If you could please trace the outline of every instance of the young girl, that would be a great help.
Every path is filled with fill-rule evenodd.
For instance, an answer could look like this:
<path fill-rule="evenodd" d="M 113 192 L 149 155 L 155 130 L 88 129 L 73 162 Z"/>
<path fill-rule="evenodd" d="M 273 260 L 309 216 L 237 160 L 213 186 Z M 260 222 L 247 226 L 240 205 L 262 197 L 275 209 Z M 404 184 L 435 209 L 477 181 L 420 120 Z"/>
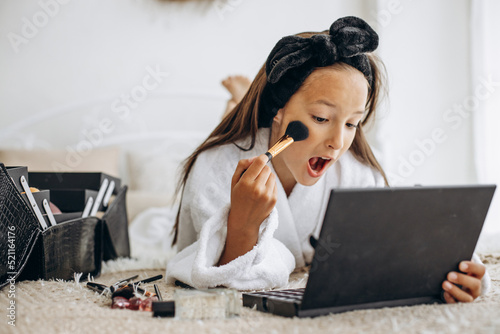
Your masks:
<path fill-rule="evenodd" d="M 384 172 L 372 153 L 363 133 L 363 127 L 373 118 L 382 85 L 379 61 L 371 53 L 378 45 L 378 36 L 365 21 L 354 17 L 345 17 L 334 22 L 329 31 L 288 36 L 278 42 L 241 101 L 229 113 L 207 139 L 187 160 L 182 181 L 183 194 L 176 225 L 176 238 L 180 252 L 167 264 L 167 278 L 170 282 L 177 280 L 198 288 L 225 286 L 242 290 L 267 289 L 285 286 L 293 269 L 311 263 L 314 251 L 309 242 L 310 235 L 318 237 L 331 188 L 348 187 L 382 187 L 388 184 Z M 451 272 L 443 283 L 444 295 L 447 302 L 471 301 L 480 295 L 488 281 L 485 276 L 485 267 L 480 263 L 465 261 L 460 264 L 460 273 Z M 309 136 L 306 140 L 294 143 L 266 165 L 267 157 L 263 154 L 284 134 L 289 122 L 299 120 L 309 128 Z"/>

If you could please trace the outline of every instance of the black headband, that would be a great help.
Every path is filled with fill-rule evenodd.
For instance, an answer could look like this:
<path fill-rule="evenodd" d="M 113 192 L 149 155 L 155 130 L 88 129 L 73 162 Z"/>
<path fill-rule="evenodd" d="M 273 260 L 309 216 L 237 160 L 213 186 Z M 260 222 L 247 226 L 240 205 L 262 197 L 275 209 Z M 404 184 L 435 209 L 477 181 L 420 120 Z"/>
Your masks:
<path fill-rule="evenodd" d="M 370 62 L 365 53 L 374 51 L 378 45 L 378 35 L 365 21 L 356 17 L 345 17 L 335 21 L 331 26 L 328 34 L 317 34 L 307 38 L 292 35 L 282 38 L 275 46 L 268 57 L 266 64 L 267 83 L 262 93 L 259 108 L 258 127 L 270 127 L 273 119 L 279 109 L 283 108 L 290 98 L 298 89 L 315 68 L 328 66 L 338 62 L 346 63 L 362 72 L 371 86 L 372 76 Z"/>

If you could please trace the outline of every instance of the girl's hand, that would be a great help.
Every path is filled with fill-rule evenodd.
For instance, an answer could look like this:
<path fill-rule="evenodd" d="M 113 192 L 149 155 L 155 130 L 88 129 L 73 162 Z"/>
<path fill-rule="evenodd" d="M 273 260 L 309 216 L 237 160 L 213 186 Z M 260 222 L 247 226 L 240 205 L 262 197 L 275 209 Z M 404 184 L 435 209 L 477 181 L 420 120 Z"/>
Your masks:
<path fill-rule="evenodd" d="M 229 215 L 229 222 L 232 226 L 247 231 L 254 231 L 258 232 L 260 225 L 271 212 L 275 205 L 277 200 L 276 176 L 272 173 L 271 168 L 267 165 L 268 157 L 264 154 L 254 158 L 239 161 L 232 179 L 231 190 L 231 207 Z"/>
<path fill-rule="evenodd" d="M 443 282 L 442 287 L 445 291 L 443 295 L 447 303 L 466 302 L 471 302 L 481 295 L 481 280 L 485 273 L 486 269 L 484 265 L 468 261 L 462 261 L 459 266 L 459 268 L 463 273 L 453 272 L 448 273 L 447 278 L 448 279 Z M 456 285 L 461 285 L 461 288 Z"/>
<path fill-rule="evenodd" d="M 272 172 L 270 167 L 266 165 L 268 160 L 267 156 L 263 154 L 252 159 L 240 160 L 233 175 L 231 187 L 231 206 L 228 218 L 226 242 L 225 247 L 219 260 L 218 265 L 222 265 L 226 264 L 240 256 L 245 254 L 253 248 L 258 240 L 260 225 L 270 214 L 276 203 L 277 199 L 277 195 L 276 176 Z"/>

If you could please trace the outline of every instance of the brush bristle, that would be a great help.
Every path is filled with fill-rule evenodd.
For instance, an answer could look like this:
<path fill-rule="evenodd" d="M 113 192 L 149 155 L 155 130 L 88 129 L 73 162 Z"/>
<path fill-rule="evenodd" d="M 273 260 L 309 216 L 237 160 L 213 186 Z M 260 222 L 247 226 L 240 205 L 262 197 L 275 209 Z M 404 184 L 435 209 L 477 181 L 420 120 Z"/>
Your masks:
<path fill-rule="evenodd" d="M 288 135 L 294 139 L 294 141 L 301 141 L 307 139 L 309 133 L 308 129 L 302 122 L 298 121 L 293 121 L 289 123 L 287 128 L 285 134 Z"/>

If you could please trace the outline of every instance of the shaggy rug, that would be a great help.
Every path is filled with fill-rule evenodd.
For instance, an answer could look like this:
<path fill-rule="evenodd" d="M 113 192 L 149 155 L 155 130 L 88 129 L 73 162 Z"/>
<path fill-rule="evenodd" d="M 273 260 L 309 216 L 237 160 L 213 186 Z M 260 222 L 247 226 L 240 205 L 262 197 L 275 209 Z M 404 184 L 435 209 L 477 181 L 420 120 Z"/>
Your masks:
<path fill-rule="evenodd" d="M 180 320 L 173 318 L 152 318 L 152 312 L 111 309 L 111 299 L 85 288 L 85 282 L 53 280 L 25 281 L 15 283 L 15 296 L 9 296 L 13 291 L 8 285 L 0 291 L 0 304 L 3 314 L 0 326 L 0 333 L 185 333 L 288 333 L 387 333 L 391 332 L 416 333 L 500 333 L 500 254 L 490 254 L 481 256 L 492 278 L 492 288 L 488 294 L 477 299 L 474 303 L 449 305 L 441 304 L 389 308 L 355 311 L 312 318 L 286 318 L 263 313 L 247 308 L 242 308 L 239 317 L 220 320 Z M 141 279 L 164 273 L 164 263 L 152 261 L 147 262 L 128 259 L 118 259 L 104 264 L 102 273 L 95 281 L 106 284 L 137 274 Z M 307 270 L 298 270 L 291 275 L 288 287 L 304 287 L 307 279 Z M 178 288 L 161 281 L 157 282 L 165 301 L 173 297 L 174 290 Z M 9 304 L 15 301 L 15 327 L 9 324 Z M 145 285 L 147 290 L 153 291 L 151 283 Z"/>

